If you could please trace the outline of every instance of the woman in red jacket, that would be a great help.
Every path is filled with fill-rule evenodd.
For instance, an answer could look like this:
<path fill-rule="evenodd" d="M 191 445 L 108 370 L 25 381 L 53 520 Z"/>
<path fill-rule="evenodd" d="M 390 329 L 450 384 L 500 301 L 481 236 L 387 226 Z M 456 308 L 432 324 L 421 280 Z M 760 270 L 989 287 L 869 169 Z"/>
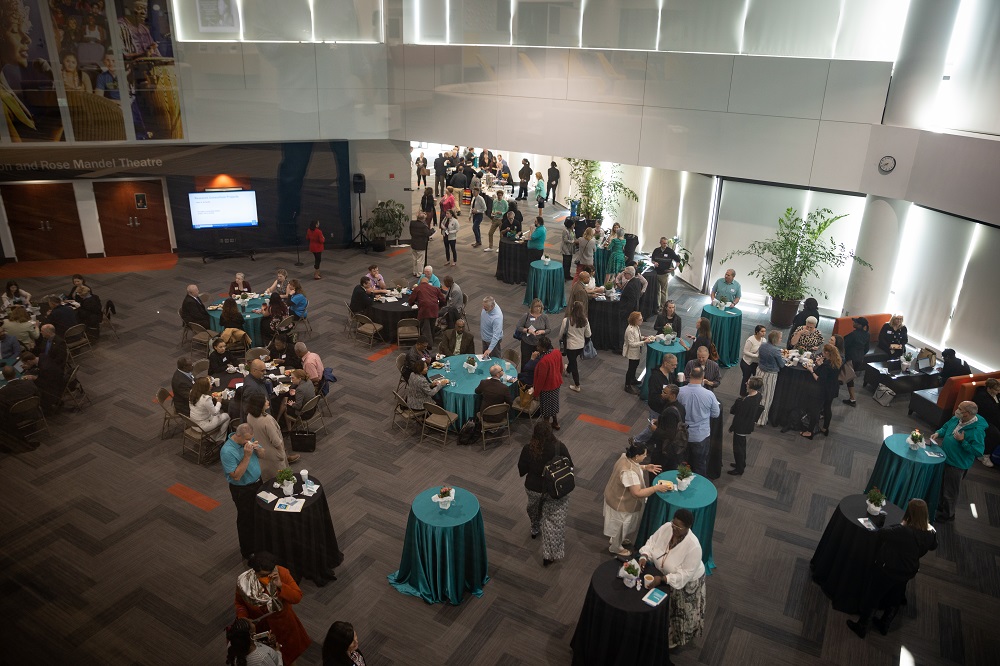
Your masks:
<path fill-rule="evenodd" d="M 301 602 L 302 592 L 286 567 L 276 565 L 273 554 L 261 552 L 253 555 L 249 561 L 251 568 L 238 577 L 235 606 L 237 616 L 254 620 L 258 631 L 270 631 L 279 644 L 284 664 L 292 664 L 310 646 L 311 640 L 291 605 Z"/>
<path fill-rule="evenodd" d="M 307 239 L 309 243 L 309 250 L 314 256 L 314 279 L 318 280 L 322 277 L 319 270 L 325 243 L 325 237 L 320 228 L 320 220 L 314 220 L 307 231 Z"/>
<path fill-rule="evenodd" d="M 563 366 L 561 353 L 553 350 L 551 340 L 544 335 L 537 338 L 537 351 L 541 353 L 534 370 L 534 395 L 540 402 L 542 418 L 547 419 L 551 418 L 551 426 L 553 430 L 559 430 L 557 415 L 559 411 L 559 390 L 562 383 Z"/>

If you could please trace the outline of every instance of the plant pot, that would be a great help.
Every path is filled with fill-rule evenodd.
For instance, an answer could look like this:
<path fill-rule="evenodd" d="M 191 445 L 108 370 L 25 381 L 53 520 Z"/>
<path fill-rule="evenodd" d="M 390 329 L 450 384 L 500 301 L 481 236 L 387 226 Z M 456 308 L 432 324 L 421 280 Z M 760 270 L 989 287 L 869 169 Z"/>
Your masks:
<path fill-rule="evenodd" d="M 906 373 L 907 371 L 908 373 L 911 366 L 911 362 L 903 360 L 901 360 L 901 372 Z"/>
<path fill-rule="evenodd" d="M 884 503 L 878 506 L 876 506 L 870 502 L 871 501 L 866 500 L 866 510 L 869 515 L 875 516 L 879 515 L 881 511 L 881 507 L 884 506 Z"/>
<path fill-rule="evenodd" d="M 687 489 L 690 485 L 695 475 L 692 476 L 677 480 L 676 485 L 679 491 L 683 491 Z"/>
<path fill-rule="evenodd" d="M 289 496 L 293 495 L 294 491 L 294 481 L 287 481 L 283 482 L 281 487 L 283 492 L 285 496 Z"/>
<path fill-rule="evenodd" d="M 626 573 L 625 573 L 622 578 L 624 585 L 629 588 L 634 588 L 639 577 Z"/>
<path fill-rule="evenodd" d="M 786 328 L 790 327 L 799 309 L 801 299 L 791 300 L 782 300 L 771 296 L 771 309 L 770 322 L 775 326 L 781 328 Z"/>
<path fill-rule="evenodd" d="M 370 245 L 372 250 L 376 252 L 381 252 L 385 251 L 387 244 L 385 238 L 373 238 Z"/>
<path fill-rule="evenodd" d="M 908 436 L 906 441 L 910 449 L 915 451 L 922 448 L 926 448 L 926 440 L 922 440 L 918 442 L 913 441 L 911 437 Z"/>

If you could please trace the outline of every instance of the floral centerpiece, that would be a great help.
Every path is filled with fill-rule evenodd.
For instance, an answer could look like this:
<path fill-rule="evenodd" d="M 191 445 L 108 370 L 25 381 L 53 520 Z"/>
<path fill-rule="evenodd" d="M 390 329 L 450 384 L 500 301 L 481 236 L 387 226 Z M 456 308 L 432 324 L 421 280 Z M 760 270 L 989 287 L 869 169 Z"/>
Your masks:
<path fill-rule="evenodd" d="M 667 324 L 662 327 L 662 334 L 665 344 L 672 344 L 675 337 L 672 325 Z"/>
<path fill-rule="evenodd" d="M 295 476 L 294 471 L 290 468 L 283 468 L 278 471 L 276 477 L 276 482 L 281 486 L 283 493 L 287 496 L 291 496 L 294 490 Z"/>
<path fill-rule="evenodd" d="M 605 284 L 604 287 L 607 292 L 613 291 L 614 287 L 614 281 L 609 279 Z"/>
<path fill-rule="evenodd" d="M 449 509 L 451 504 L 454 500 L 454 488 L 447 486 L 442 486 L 436 494 L 432 498 L 433 501 L 437 503 L 442 510 L 446 510 Z"/>
<path fill-rule="evenodd" d="M 622 568 L 622 576 L 623 582 L 626 587 L 635 587 L 637 579 L 640 574 L 640 569 L 637 562 L 633 559 L 625 563 Z"/>
<path fill-rule="evenodd" d="M 901 372 L 908 372 L 913 360 L 913 352 L 907 351 L 902 355 L 901 362 Z"/>
<path fill-rule="evenodd" d="M 467 370 L 470 374 L 476 372 L 477 364 L 476 359 L 474 355 L 469 355 L 466 359 L 463 365 Z"/>
<path fill-rule="evenodd" d="M 542 259 L 543 263 L 547 265 L 550 263 L 551 259 L 547 254 L 543 254 Z"/>
<path fill-rule="evenodd" d="M 686 462 L 683 462 L 677 466 L 677 486 L 679 491 L 685 491 L 693 480 L 694 474 L 690 465 L 690 464 Z"/>
<path fill-rule="evenodd" d="M 879 515 L 881 509 L 887 502 L 885 495 L 876 487 L 874 487 L 866 493 L 866 502 L 867 512 L 871 515 Z"/>
<path fill-rule="evenodd" d="M 915 450 L 926 447 L 925 439 L 919 429 L 914 429 L 909 435 L 906 440 L 912 451 Z"/>

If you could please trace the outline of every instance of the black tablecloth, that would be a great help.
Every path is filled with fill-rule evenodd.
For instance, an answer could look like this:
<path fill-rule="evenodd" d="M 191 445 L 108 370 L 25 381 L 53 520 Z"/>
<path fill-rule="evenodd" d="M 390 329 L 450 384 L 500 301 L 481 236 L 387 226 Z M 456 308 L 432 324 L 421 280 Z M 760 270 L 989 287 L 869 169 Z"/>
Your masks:
<path fill-rule="evenodd" d="M 333 578 L 333 569 L 341 564 L 344 558 L 339 548 L 324 489 L 320 481 L 310 474 L 310 479 L 321 485 L 319 491 L 311 497 L 305 498 L 305 504 L 300 513 L 275 512 L 273 507 L 285 497 L 281 488 L 273 488 L 274 477 L 265 481 L 261 489 L 278 496 L 278 500 L 267 503 L 258 497 L 255 506 L 255 548 L 260 551 L 267 551 L 274 554 L 279 564 L 286 566 L 297 581 L 307 578 L 321 586 Z M 302 482 L 296 473 L 295 494 L 301 493 Z"/>
<path fill-rule="evenodd" d="M 801 430 L 801 419 L 806 413 L 808 401 L 818 387 L 810 372 L 799 366 L 785 366 L 779 372 L 775 387 L 775 394 L 771 403 L 768 415 L 768 424 L 777 427 L 789 427 Z"/>
<path fill-rule="evenodd" d="M 937 387 L 942 383 L 940 372 L 943 368 L 943 363 L 939 362 L 933 371 L 927 373 L 911 370 L 905 373 L 901 372 L 900 360 L 866 361 L 864 377 L 864 386 L 871 386 L 875 387 L 879 384 L 884 384 L 898 394 L 909 393 L 924 389 Z"/>
<path fill-rule="evenodd" d="M 870 531 L 859 523 L 858 518 L 868 517 L 864 494 L 846 496 L 834 512 L 827 526 L 811 561 L 813 580 L 817 582 L 831 601 L 834 609 L 845 613 L 858 614 L 875 554 L 877 531 Z M 898 525 L 902 520 L 903 510 L 888 502 L 883 508 L 886 514 L 884 526 Z"/>
<path fill-rule="evenodd" d="M 654 608 L 641 601 L 647 590 L 627 589 L 616 574 L 622 563 L 613 559 L 598 566 L 593 575 L 571 644 L 573 652 L 573 664 L 583 666 L 613 666 L 660 665 L 669 663 L 668 610 L 669 598 Z M 652 566 L 647 565 L 645 573 L 660 575 Z"/>
<path fill-rule="evenodd" d="M 386 342 L 395 342 L 397 335 L 397 326 L 400 320 L 407 318 L 417 318 L 417 311 L 407 304 L 406 297 L 400 297 L 399 301 L 391 303 L 374 302 L 368 313 L 373 322 L 383 326 L 382 335 Z"/>
<path fill-rule="evenodd" d="M 592 298 L 589 303 L 588 317 L 592 332 L 592 340 L 596 349 L 614 351 L 621 354 L 624 339 L 625 321 L 619 318 L 621 313 L 621 301 L 599 301 Z M 643 274 L 648 283 L 647 289 L 640 298 L 639 309 L 643 315 L 644 321 L 651 321 L 657 311 L 657 285 L 654 270 Z"/>
<path fill-rule="evenodd" d="M 519 284 L 526 283 L 530 264 L 528 257 L 526 243 L 518 243 L 508 238 L 501 238 L 498 247 L 498 256 L 496 272 L 497 279 L 509 284 Z"/>

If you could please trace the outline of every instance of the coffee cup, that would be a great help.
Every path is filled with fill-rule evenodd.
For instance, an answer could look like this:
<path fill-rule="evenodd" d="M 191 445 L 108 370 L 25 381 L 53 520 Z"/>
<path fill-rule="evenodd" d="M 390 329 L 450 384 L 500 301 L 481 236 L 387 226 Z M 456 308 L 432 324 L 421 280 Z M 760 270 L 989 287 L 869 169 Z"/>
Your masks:
<path fill-rule="evenodd" d="M 685 374 L 684 372 L 680 372 L 678 373 L 677 374 L 677 381 L 683 383 L 685 380 Z"/>
<path fill-rule="evenodd" d="M 644 584 L 647 589 L 651 588 L 653 586 L 654 576 L 650 574 L 643 575 Z"/>
<path fill-rule="evenodd" d="M 308 481 L 308 470 L 302 469 L 304 470 L 300 470 L 300 475 L 303 482 L 303 483 L 307 481 Z"/>
<path fill-rule="evenodd" d="M 282 374 L 284 374 L 285 370 L 285 366 L 279 366 L 279 372 Z"/>

